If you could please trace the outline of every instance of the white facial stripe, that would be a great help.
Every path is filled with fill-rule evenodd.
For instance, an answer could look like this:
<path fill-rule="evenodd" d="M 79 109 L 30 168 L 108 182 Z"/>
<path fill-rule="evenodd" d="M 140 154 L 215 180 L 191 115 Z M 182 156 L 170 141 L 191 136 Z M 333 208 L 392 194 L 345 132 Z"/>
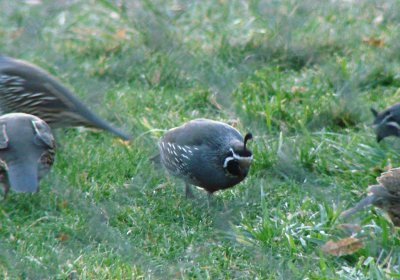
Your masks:
<path fill-rule="evenodd" d="M 400 130 L 400 125 L 398 123 L 394 122 L 387 122 L 386 125 L 390 125 Z"/>
<path fill-rule="evenodd" d="M 225 158 L 224 164 L 223 167 L 226 168 L 229 161 L 232 160 L 236 159 L 237 160 L 248 161 L 252 161 L 253 157 L 253 155 L 249 156 L 250 157 L 245 157 L 238 155 L 234 152 L 232 148 L 230 149 L 231 153 L 232 151 L 233 157 L 229 157 Z"/>
<path fill-rule="evenodd" d="M 384 117 L 384 119 L 377 125 L 380 125 L 386 122 L 387 122 L 387 121 L 391 116 L 392 118 L 392 114 L 390 112 L 388 115 Z"/>
<path fill-rule="evenodd" d="M 238 155 L 234 152 L 232 148 L 229 150 L 231 151 L 233 155 L 233 159 L 234 158 L 238 160 L 247 160 L 251 161 L 253 159 L 253 155 L 252 155 L 249 157 L 243 157 L 239 155 Z"/>
<path fill-rule="evenodd" d="M 234 160 L 234 157 L 227 157 L 224 162 L 224 163 L 223 167 L 226 168 L 229 161 Z"/>

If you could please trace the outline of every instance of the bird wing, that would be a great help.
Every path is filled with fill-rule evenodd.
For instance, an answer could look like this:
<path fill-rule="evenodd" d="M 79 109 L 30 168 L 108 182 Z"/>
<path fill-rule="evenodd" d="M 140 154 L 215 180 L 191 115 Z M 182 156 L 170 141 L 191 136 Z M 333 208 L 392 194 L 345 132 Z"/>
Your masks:
<path fill-rule="evenodd" d="M 230 126 L 224 123 L 205 119 L 195 119 L 179 127 L 170 130 L 163 136 L 163 140 L 167 142 L 175 143 L 182 146 L 198 146 L 207 145 L 209 146 L 218 145 L 220 139 L 224 137 L 238 139 L 239 141 L 243 141 L 243 137 L 241 135 L 237 130 Z"/>
<path fill-rule="evenodd" d="M 61 84 L 58 80 L 48 73 L 34 65 L 23 61 L 4 56 L 0 56 L 0 108 L 3 112 L 10 108 L 14 111 L 19 111 L 37 115 L 50 124 L 60 126 L 64 119 L 68 119 L 67 126 L 75 126 L 82 125 L 95 127 L 110 131 L 125 140 L 130 140 L 131 136 L 114 127 L 104 120 L 92 112 L 69 90 Z M 11 90 L 15 91 L 10 95 L 5 92 Z"/>
<path fill-rule="evenodd" d="M 2 82 L 8 89 L 15 90 L 15 94 L 21 94 L 28 93 L 30 94 L 23 97 L 27 98 L 31 97 L 37 100 L 41 100 L 46 107 L 50 108 L 66 110 L 75 110 L 80 101 L 65 87 L 56 79 L 46 72 L 36 66 L 26 62 L 10 58 L 2 57 L 0 60 L 0 75 L 3 77 Z"/>

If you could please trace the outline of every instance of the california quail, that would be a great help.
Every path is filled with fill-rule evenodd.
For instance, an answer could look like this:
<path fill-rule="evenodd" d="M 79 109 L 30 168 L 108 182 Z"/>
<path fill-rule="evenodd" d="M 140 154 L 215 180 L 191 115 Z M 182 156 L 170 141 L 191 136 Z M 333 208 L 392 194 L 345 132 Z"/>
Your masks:
<path fill-rule="evenodd" d="M 132 138 L 118 129 L 114 128 L 108 123 L 94 114 L 82 103 L 65 87 L 51 75 L 40 68 L 27 62 L 2 55 L 0 55 L 0 110 L 2 113 L 21 112 L 31 114 L 37 116 L 48 123 L 52 128 L 63 127 L 86 126 L 107 130 L 126 140 Z"/>
<path fill-rule="evenodd" d="M 4 187 L 4 196 L 5 198 L 10 188 L 14 191 L 19 192 L 36 192 L 38 189 L 38 182 L 50 169 L 53 163 L 55 154 L 55 142 L 50 128 L 44 121 L 37 117 L 32 115 L 21 113 L 13 113 L 0 116 L 0 182 Z"/>
<path fill-rule="evenodd" d="M 345 211 L 341 215 L 342 217 L 346 217 L 353 214 L 366 206 L 371 204 L 385 210 L 388 214 L 392 221 L 395 226 L 400 226 L 400 168 L 395 168 L 383 173 L 376 179 L 379 185 L 375 185 L 369 186 L 368 191 L 369 195 L 365 198 L 360 201 L 356 206 Z"/>
<path fill-rule="evenodd" d="M 390 107 L 379 113 L 375 109 L 371 108 L 371 112 L 372 112 L 375 118 L 373 124 L 377 137 L 377 141 L 379 142 L 385 138 L 389 136 L 395 136 L 400 137 L 400 102 Z"/>
<path fill-rule="evenodd" d="M 183 179 L 186 186 L 186 196 L 192 196 L 189 184 L 195 185 L 204 189 L 210 194 L 218 190 L 224 189 L 232 187 L 242 181 L 247 176 L 253 157 L 252 153 L 246 146 L 248 140 L 252 139 L 252 135 L 249 133 L 243 138 L 241 134 L 234 128 L 224 123 L 206 119 L 196 119 L 186 123 L 181 126 L 171 129 L 160 139 L 158 144 L 160 155 L 160 159 L 163 166 L 173 175 Z"/>

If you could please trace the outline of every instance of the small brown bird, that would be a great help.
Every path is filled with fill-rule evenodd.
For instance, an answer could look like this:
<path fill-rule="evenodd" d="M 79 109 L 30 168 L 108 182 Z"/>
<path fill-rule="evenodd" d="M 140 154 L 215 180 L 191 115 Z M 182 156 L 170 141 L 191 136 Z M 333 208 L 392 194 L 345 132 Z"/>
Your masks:
<path fill-rule="evenodd" d="M 158 144 L 160 155 L 161 163 L 171 174 L 184 180 L 186 185 L 186 196 L 192 196 L 189 184 L 193 184 L 206 190 L 209 194 L 222 189 L 230 188 L 244 180 L 248 173 L 253 157 L 252 152 L 248 150 L 246 145 L 248 140 L 252 139 L 252 135 L 249 132 L 244 138 L 235 128 L 224 123 L 207 119 L 196 119 L 186 123 L 181 126 L 171 129 L 160 139 Z"/>
<path fill-rule="evenodd" d="M 366 206 L 371 204 L 384 210 L 387 212 L 392 221 L 395 226 L 400 226 L 400 168 L 391 169 L 387 172 L 382 173 L 380 177 L 377 178 L 378 185 L 373 185 L 368 187 L 368 196 L 360 201 L 356 206 L 345 211 L 341 215 L 341 217 L 346 217 L 353 214 Z"/>
<path fill-rule="evenodd" d="M 10 189 L 16 192 L 37 192 L 40 179 L 48 172 L 53 164 L 55 155 L 55 142 L 50 127 L 42 120 L 35 116 L 22 113 L 13 113 L 0 116 L 0 182 L 4 187 L 4 198 Z"/>
<path fill-rule="evenodd" d="M 104 120 L 97 116 L 92 112 L 70 91 L 51 75 L 40 68 L 27 62 L 2 55 L 0 55 L 0 111 L 2 114 L 14 112 L 20 112 L 34 115 L 40 118 L 46 122 L 53 128 L 83 126 L 96 128 L 105 130 L 110 132 L 125 140 L 129 140 L 131 137 L 125 133 L 114 127 Z"/>

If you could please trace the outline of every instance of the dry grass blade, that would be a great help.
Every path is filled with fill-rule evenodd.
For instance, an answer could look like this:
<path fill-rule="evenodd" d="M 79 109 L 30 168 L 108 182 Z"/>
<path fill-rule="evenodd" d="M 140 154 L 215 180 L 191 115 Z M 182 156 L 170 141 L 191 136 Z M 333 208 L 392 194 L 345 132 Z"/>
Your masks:
<path fill-rule="evenodd" d="M 322 246 L 321 245 L 321 250 L 325 253 L 335 256 L 339 256 L 348 255 L 353 253 L 357 251 L 363 247 L 363 241 L 354 237 L 348 237 L 350 238 L 345 238 L 338 241 L 337 242 L 330 240 Z"/>

